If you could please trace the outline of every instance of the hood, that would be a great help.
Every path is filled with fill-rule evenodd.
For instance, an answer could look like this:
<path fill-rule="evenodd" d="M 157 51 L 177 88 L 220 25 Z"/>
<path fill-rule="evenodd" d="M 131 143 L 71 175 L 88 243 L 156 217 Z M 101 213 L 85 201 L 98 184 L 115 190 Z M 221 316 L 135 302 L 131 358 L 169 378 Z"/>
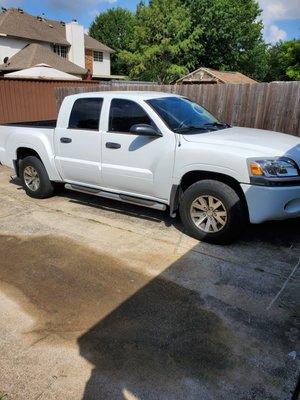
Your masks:
<path fill-rule="evenodd" d="M 300 138 L 295 136 L 264 130 L 239 127 L 235 127 L 231 128 L 206 133 L 192 134 L 183 136 L 186 141 L 220 146 L 229 148 L 233 151 L 237 151 L 249 157 L 269 156 L 267 157 L 286 156 L 292 158 L 300 165 Z"/>

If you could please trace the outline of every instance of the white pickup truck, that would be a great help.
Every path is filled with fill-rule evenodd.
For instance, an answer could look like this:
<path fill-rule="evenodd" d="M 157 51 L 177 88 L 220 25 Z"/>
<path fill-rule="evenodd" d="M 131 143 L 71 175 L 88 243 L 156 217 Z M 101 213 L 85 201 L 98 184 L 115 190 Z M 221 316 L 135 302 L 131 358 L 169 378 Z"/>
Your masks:
<path fill-rule="evenodd" d="M 199 105 L 181 96 L 155 92 L 98 92 L 70 96 L 64 99 L 57 121 L 10 124 L 0 126 L 0 163 L 15 169 L 17 176 L 21 178 L 26 193 L 33 198 L 46 198 L 55 192 L 56 183 L 64 183 L 66 188 L 98 196 L 162 210 L 168 207 L 172 216 L 179 212 L 187 233 L 198 239 L 214 243 L 231 242 L 244 227 L 246 222 L 259 223 L 269 220 L 300 217 L 300 138 L 284 134 L 261 130 L 235 127 L 220 122 Z"/>

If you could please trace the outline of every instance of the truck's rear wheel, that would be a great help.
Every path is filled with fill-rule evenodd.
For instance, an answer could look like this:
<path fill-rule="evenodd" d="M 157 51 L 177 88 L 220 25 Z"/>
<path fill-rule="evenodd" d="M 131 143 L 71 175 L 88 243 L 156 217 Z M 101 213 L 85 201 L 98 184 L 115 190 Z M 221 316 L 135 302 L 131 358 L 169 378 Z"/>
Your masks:
<path fill-rule="evenodd" d="M 235 239 L 244 227 L 246 222 L 246 212 L 241 200 L 237 193 L 229 186 L 222 182 L 214 180 L 205 180 L 194 183 L 183 193 L 179 208 L 182 221 L 189 235 L 199 240 L 219 244 L 229 243 Z"/>
<path fill-rule="evenodd" d="M 50 180 L 48 176 L 47 172 L 43 164 L 40 159 L 34 156 L 28 156 L 21 160 L 20 159 L 19 172 L 25 192 L 31 197 L 40 199 L 49 197 L 53 195 L 54 189 L 53 185 Z"/>

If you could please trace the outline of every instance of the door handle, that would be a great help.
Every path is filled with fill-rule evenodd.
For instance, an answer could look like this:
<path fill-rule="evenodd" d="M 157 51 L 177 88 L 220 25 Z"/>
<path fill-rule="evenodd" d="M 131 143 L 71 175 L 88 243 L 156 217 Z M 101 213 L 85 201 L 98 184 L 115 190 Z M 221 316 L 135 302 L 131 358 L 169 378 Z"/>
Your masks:
<path fill-rule="evenodd" d="M 61 143 L 71 143 L 72 141 L 72 139 L 70 138 L 65 137 L 61 137 L 60 140 Z"/>
<path fill-rule="evenodd" d="M 107 142 L 106 145 L 107 148 L 113 149 L 117 149 L 121 148 L 121 144 L 112 142 Z"/>

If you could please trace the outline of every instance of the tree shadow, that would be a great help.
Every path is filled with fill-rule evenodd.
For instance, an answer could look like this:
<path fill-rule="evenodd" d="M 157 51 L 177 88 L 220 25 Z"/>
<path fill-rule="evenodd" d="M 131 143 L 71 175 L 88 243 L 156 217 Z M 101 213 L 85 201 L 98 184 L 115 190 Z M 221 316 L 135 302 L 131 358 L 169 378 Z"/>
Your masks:
<path fill-rule="evenodd" d="M 225 399 L 230 392 L 233 399 L 248 398 L 271 399 L 272 385 L 282 385 L 288 370 L 282 365 L 281 375 L 282 381 L 277 382 L 278 377 L 275 366 L 280 356 L 276 352 L 271 356 L 267 354 L 272 343 L 279 347 L 280 352 L 286 352 L 288 344 L 283 332 L 293 326 L 289 319 L 274 321 L 271 315 L 266 312 L 261 298 L 262 311 L 258 315 L 248 313 L 239 307 L 238 299 L 230 306 L 207 294 L 203 287 L 207 278 L 207 267 L 197 253 L 197 248 L 204 245 L 200 243 L 139 290 L 104 318 L 78 338 L 79 354 L 94 366 L 84 391 L 83 400 L 110 399 L 116 400 L 189 399 Z M 267 295 L 278 290 L 273 276 L 257 272 L 252 269 L 241 270 L 244 260 L 232 274 L 233 281 L 227 285 L 237 285 L 236 274 L 242 274 L 238 279 L 241 283 L 240 295 L 244 296 L 243 281 L 254 281 L 247 286 L 255 291 L 265 288 Z M 244 340 L 251 342 L 257 339 L 260 343 L 258 353 L 264 354 L 270 364 L 270 371 L 260 373 L 272 376 L 273 382 L 265 387 L 255 387 L 255 378 L 251 377 L 251 357 L 254 357 Z M 261 233 L 249 232 L 249 241 L 253 234 L 256 240 L 261 240 L 263 253 L 268 254 L 266 248 L 270 245 L 276 247 L 278 242 L 273 234 L 275 229 L 272 223 L 262 228 Z M 281 225 L 281 234 L 286 235 L 299 247 L 300 241 L 299 231 L 291 229 L 296 223 L 289 221 Z M 212 273 L 218 275 L 219 266 L 225 262 L 225 270 L 234 266 L 226 261 L 213 260 L 216 271 Z M 228 382 L 221 397 L 220 391 L 214 392 L 220 382 Z M 222 290 L 222 276 L 209 290 Z M 285 301 L 289 301 L 294 292 L 291 291 Z M 209 246 L 210 253 L 214 255 L 214 246 Z M 255 249 L 253 253 L 250 263 L 255 259 Z M 204 282 L 197 281 L 201 275 Z M 203 267 L 203 274 L 197 275 Z M 235 329 L 241 329 L 244 333 L 240 333 Z M 291 370 L 291 374 L 297 373 Z"/>
<path fill-rule="evenodd" d="M 214 380 L 233 366 L 234 358 L 230 345 L 233 334 L 226 326 L 220 317 L 205 307 L 203 299 L 197 292 L 185 288 L 169 281 L 164 276 L 165 272 L 153 280 L 124 302 L 115 310 L 78 339 L 80 354 L 95 366 L 86 385 L 83 400 L 102 399 L 126 399 L 125 394 L 126 390 L 133 394 L 133 398 L 152 399 L 161 398 L 166 395 L 170 398 L 185 398 L 186 390 L 183 385 L 179 384 L 183 379 L 203 379 Z M 176 269 L 176 265 L 167 268 L 172 270 Z"/>

